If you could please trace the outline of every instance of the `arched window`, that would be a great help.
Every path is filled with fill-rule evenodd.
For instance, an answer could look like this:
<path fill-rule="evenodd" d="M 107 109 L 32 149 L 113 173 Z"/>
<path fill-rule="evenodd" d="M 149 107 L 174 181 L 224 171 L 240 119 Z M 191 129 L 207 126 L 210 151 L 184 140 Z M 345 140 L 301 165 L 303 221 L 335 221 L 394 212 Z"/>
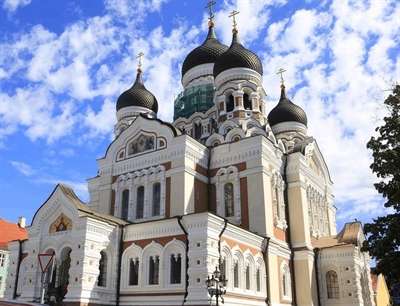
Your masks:
<path fill-rule="evenodd" d="M 226 183 L 224 186 L 224 191 L 225 209 L 225 217 L 230 217 L 234 216 L 234 201 L 233 188 L 233 184 L 231 183 Z"/>
<path fill-rule="evenodd" d="M 138 285 L 139 273 L 139 260 L 138 258 L 132 259 L 134 258 L 130 259 L 129 268 L 129 285 L 131 286 Z"/>
<path fill-rule="evenodd" d="M 143 218 L 144 204 L 144 186 L 139 186 L 137 189 L 137 193 L 136 210 L 136 219 L 141 219 Z"/>
<path fill-rule="evenodd" d="M 252 109 L 251 100 L 250 101 L 249 96 L 246 92 L 243 97 L 244 103 L 244 107 L 246 110 L 250 110 Z"/>
<path fill-rule="evenodd" d="M 153 186 L 153 194 L 152 201 L 153 199 L 152 208 L 152 216 L 159 216 L 160 214 L 160 198 L 161 188 L 161 184 L 157 182 Z"/>
<path fill-rule="evenodd" d="M 250 269 L 249 265 L 246 266 L 246 270 L 245 274 L 246 272 L 245 278 L 246 276 L 246 290 L 250 290 Z"/>
<path fill-rule="evenodd" d="M 226 103 L 226 111 L 229 112 L 233 111 L 234 107 L 234 99 L 233 95 L 230 95 L 228 101 Z"/>
<path fill-rule="evenodd" d="M 331 270 L 326 273 L 326 279 L 327 293 L 328 299 L 338 299 L 340 298 L 339 291 L 339 287 L 338 276 L 336 272 L 332 270 Z"/>
<path fill-rule="evenodd" d="M 106 287 L 107 273 L 107 265 L 108 261 L 107 254 L 103 251 L 100 252 L 101 257 L 99 263 L 99 271 L 98 282 L 98 286 L 105 287 Z"/>
<path fill-rule="evenodd" d="M 149 259 L 149 285 L 158 285 L 159 283 L 159 256 L 150 256 Z"/>
<path fill-rule="evenodd" d="M 239 267 L 238 262 L 235 262 L 234 267 L 234 287 L 237 288 L 239 287 Z"/>
<path fill-rule="evenodd" d="M 181 264 L 182 266 L 181 258 L 181 254 L 176 254 L 178 255 L 171 254 L 170 261 L 170 269 L 171 267 L 170 274 L 170 283 L 173 284 L 180 284 L 181 282 Z"/>
<path fill-rule="evenodd" d="M 258 267 L 256 271 L 256 291 L 259 292 L 261 291 L 261 277 L 260 268 Z"/>
<path fill-rule="evenodd" d="M 129 190 L 125 189 L 122 193 L 122 200 L 121 215 L 121 219 L 125 220 L 126 221 L 128 220 L 129 202 Z"/>
<path fill-rule="evenodd" d="M 291 300 L 292 296 L 291 287 L 291 277 L 289 267 L 288 268 L 287 264 L 283 264 L 281 268 L 281 280 L 282 292 L 284 300 Z"/>

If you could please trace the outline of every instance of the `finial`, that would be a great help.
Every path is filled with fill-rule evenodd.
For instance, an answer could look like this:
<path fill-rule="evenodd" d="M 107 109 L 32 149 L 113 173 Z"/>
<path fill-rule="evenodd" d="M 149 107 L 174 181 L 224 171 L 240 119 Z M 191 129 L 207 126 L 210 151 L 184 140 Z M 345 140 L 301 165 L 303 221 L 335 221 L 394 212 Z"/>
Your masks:
<path fill-rule="evenodd" d="M 139 58 L 139 60 L 137 72 L 140 73 L 142 72 L 141 68 L 142 64 L 141 61 L 141 57 L 145 54 L 142 52 L 140 52 L 137 56 L 136 58 Z"/>
<path fill-rule="evenodd" d="M 237 32 L 238 34 L 238 31 L 236 27 L 237 24 L 235 19 L 235 15 L 239 14 L 239 12 L 235 10 L 233 10 L 229 16 L 229 17 L 233 17 L 233 28 L 232 32 L 236 34 Z"/>
<path fill-rule="evenodd" d="M 286 70 L 282 68 L 280 68 L 277 73 L 278 74 L 282 75 L 281 76 L 281 87 L 282 89 L 285 88 L 284 82 L 285 80 L 283 78 L 283 73 L 287 71 Z"/>
<path fill-rule="evenodd" d="M 216 2 L 211 0 L 206 4 L 208 5 L 204 8 L 209 8 L 210 12 L 209 10 L 209 18 L 208 18 L 209 20 L 208 24 L 209 26 L 213 26 L 214 25 L 213 18 L 214 18 L 214 14 L 212 12 L 212 6 L 216 4 Z"/>

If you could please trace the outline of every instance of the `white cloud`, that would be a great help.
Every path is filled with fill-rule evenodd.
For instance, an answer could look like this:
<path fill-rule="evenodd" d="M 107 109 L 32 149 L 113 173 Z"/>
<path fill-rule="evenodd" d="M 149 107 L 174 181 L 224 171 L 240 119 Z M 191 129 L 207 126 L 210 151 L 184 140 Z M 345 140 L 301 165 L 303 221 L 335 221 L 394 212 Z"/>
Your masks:
<path fill-rule="evenodd" d="M 11 161 L 11 164 L 21 173 L 26 176 L 31 176 L 37 172 L 29 165 L 25 163 L 21 162 Z"/>
<path fill-rule="evenodd" d="M 3 3 L 2 8 L 7 11 L 11 15 L 16 12 L 16 11 L 19 7 L 23 7 L 28 5 L 30 4 L 32 0 L 3 0 Z"/>

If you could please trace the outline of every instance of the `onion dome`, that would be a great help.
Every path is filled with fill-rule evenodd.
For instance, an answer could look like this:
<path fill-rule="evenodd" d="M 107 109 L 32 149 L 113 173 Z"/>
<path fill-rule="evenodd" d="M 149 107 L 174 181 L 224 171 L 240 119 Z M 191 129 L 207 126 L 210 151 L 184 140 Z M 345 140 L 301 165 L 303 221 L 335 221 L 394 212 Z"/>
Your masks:
<path fill-rule="evenodd" d="M 213 71 L 214 78 L 216 78 L 220 73 L 229 69 L 236 68 L 248 68 L 253 70 L 257 72 L 261 75 L 263 75 L 263 69 L 262 64 L 260 60 L 256 54 L 251 51 L 244 48 L 239 39 L 237 28 L 233 28 L 233 36 L 231 45 L 227 51 L 221 55 L 215 63 Z"/>
<path fill-rule="evenodd" d="M 116 108 L 117 112 L 122 108 L 134 106 L 139 107 L 147 108 L 151 110 L 156 114 L 158 110 L 158 104 L 157 100 L 153 94 L 145 88 L 142 79 L 142 70 L 139 68 L 137 71 L 137 75 L 136 80 L 132 87 L 124 92 L 120 95 L 117 101 Z"/>
<path fill-rule="evenodd" d="M 213 22 L 209 22 L 209 29 L 207 37 L 203 44 L 193 50 L 188 54 L 183 63 L 182 68 L 182 77 L 191 69 L 197 66 L 204 64 L 211 63 L 215 63 L 216 59 L 223 53 L 228 50 L 228 46 L 221 44 L 215 35 L 214 26 Z"/>
<path fill-rule="evenodd" d="M 296 105 L 287 98 L 285 90 L 285 87 L 282 83 L 281 88 L 281 95 L 280 100 L 277 106 L 271 110 L 268 116 L 268 120 L 271 127 L 284 122 L 297 122 L 307 126 L 307 118 L 306 114 L 302 108 Z"/>

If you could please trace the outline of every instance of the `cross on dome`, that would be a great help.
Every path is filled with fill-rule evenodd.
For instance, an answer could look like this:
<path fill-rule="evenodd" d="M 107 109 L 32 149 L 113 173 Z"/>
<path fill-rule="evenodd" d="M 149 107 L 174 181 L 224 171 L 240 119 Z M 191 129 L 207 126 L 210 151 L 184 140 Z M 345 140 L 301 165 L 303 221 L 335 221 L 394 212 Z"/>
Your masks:
<path fill-rule="evenodd" d="M 216 2 L 211 0 L 207 3 L 206 9 L 209 8 L 209 18 L 208 16 L 209 22 L 209 26 L 212 26 L 213 25 L 213 21 L 214 15 L 212 12 L 212 6 L 216 4 Z"/>
<path fill-rule="evenodd" d="M 235 19 L 235 15 L 239 14 L 241 12 L 239 12 L 235 10 L 233 10 L 229 16 L 229 17 L 233 17 L 233 31 L 237 31 L 236 27 L 237 23 Z"/>
<path fill-rule="evenodd" d="M 287 71 L 286 70 L 282 68 L 280 68 L 277 73 L 278 74 L 282 75 L 281 76 L 281 84 L 282 82 L 281 87 L 284 86 L 284 82 L 285 80 L 283 78 L 283 73 Z"/>
<path fill-rule="evenodd" d="M 138 72 L 139 72 L 143 71 L 141 69 L 142 64 L 141 62 L 141 58 L 144 54 L 145 53 L 141 52 L 135 57 L 138 58 L 139 58 L 138 68 Z"/>

